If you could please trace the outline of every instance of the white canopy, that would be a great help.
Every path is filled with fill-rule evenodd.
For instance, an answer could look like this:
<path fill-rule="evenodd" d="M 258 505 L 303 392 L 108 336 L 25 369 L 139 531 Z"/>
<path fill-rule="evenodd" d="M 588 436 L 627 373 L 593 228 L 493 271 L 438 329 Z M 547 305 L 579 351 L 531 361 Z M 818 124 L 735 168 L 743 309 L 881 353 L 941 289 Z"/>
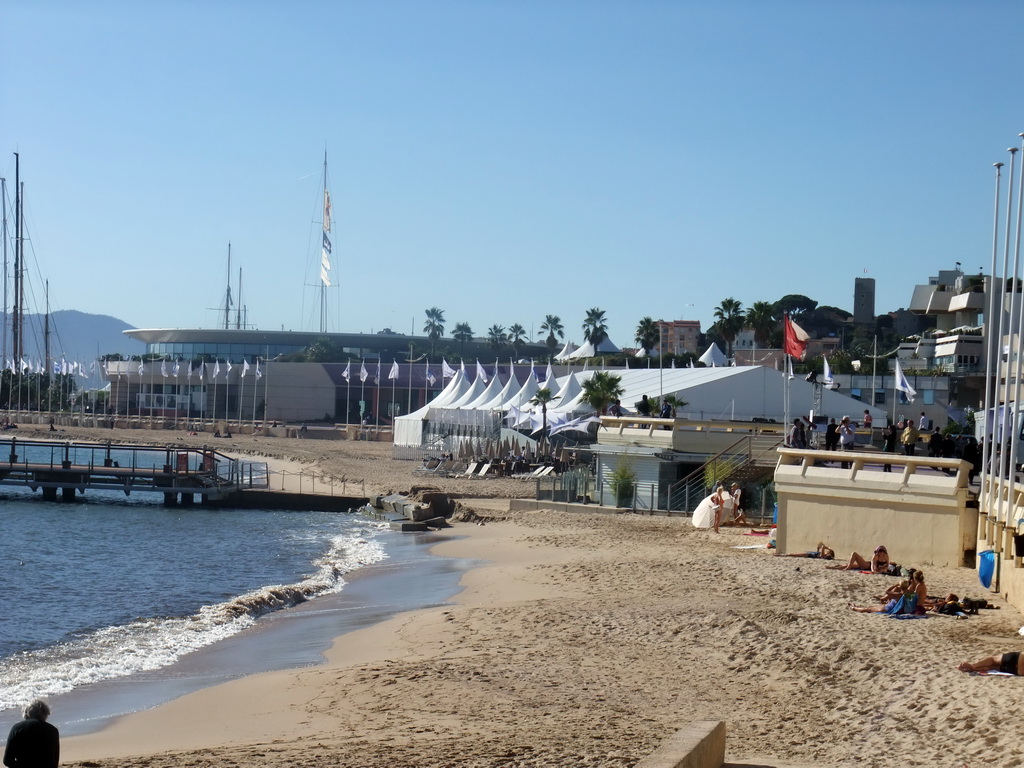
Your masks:
<path fill-rule="evenodd" d="M 712 343 L 710 347 L 697 359 L 709 367 L 722 367 L 728 365 L 728 360 L 724 353 L 717 347 L 717 344 Z"/>
<path fill-rule="evenodd" d="M 553 357 L 558 361 L 563 361 L 569 358 L 569 355 L 575 351 L 578 347 L 571 341 L 567 340 L 561 351 Z"/>

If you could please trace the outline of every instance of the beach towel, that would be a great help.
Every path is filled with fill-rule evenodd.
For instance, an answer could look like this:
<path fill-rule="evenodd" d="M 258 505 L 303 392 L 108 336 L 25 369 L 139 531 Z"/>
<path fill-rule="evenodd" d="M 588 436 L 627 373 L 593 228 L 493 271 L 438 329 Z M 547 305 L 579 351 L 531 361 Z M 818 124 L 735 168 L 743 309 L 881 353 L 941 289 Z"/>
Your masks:
<path fill-rule="evenodd" d="M 908 618 L 913 617 L 916 612 L 917 604 L 917 595 L 913 593 L 908 593 L 889 601 L 881 614 L 896 618 Z"/>

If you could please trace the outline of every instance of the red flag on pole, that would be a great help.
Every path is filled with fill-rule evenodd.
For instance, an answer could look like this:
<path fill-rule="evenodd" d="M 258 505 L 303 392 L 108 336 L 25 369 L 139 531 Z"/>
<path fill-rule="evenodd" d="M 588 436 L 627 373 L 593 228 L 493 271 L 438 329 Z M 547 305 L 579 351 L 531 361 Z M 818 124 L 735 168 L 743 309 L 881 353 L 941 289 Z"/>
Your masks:
<path fill-rule="evenodd" d="M 790 319 L 787 313 L 784 317 L 784 352 L 789 355 L 799 359 L 803 357 L 808 343 L 809 336 L 806 332 Z"/>

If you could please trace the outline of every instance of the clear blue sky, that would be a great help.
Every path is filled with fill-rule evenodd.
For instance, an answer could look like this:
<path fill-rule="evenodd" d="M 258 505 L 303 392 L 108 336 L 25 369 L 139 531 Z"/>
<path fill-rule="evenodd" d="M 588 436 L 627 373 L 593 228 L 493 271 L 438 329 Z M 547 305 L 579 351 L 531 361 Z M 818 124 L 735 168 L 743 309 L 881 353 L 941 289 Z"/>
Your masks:
<path fill-rule="evenodd" d="M 587 307 L 605 309 L 613 342 L 630 347 L 639 318 L 698 319 L 706 329 L 720 300 L 771 301 L 795 292 L 851 311 L 854 277 L 875 277 L 878 313 L 908 305 L 913 285 L 960 261 L 970 273 L 991 263 L 993 168 L 1024 129 L 1017 37 L 1024 26 L 1024 2 L 606 1 L 597 0 L 356 2 L 7 0 L 0 10 L 0 172 L 13 188 L 15 150 L 21 153 L 30 255 L 50 285 L 51 307 L 111 314 L 139 327 L 214 327 L 227 278 L 226 245 L 232 242 L 234 281 L 241 265 L 249 323 L 265 329 L 316 329 L 318 320 L 312 288 L 319 258 L 319 184 L 325 146 L 335 214 L 331 331 L 422 330 L 426 307 L 443 308 L 448 329 L 463 320 L 480 336 L 494 323 L 537 329 L 546 314 L 558 314 L 576 342 Z M 34 287 L 30 309 L 43 308 L 40 288 Z"/>

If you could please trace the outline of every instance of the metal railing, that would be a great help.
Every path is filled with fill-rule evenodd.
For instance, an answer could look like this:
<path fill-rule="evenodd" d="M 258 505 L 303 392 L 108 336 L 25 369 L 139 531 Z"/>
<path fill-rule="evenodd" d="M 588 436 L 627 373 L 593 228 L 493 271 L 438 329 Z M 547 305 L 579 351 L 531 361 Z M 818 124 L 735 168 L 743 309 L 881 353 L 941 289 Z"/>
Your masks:
<path fill-rule="evenodd" d="M 285 470 L 267 470 L 267 484 L 263 487 L 300 494 L 339 496 L 350 496 L 358 487 L 360 496 L 365 496 L 365 480 L 349 480 L 309 471 L 290 472 Z"/>
<path fill-rule="evenodd" d="M 715 483 L 723 481 L 738 474 L 745 468 L 751 465 L 767 467 L 774 466 L 777 461 L 777 449 L 783 445 L 783 440 L 775 435 L 748 435 L 741 438 L 718 454 L 712 457 L 700 467 L 672 485 L 668 490 L 666 504 L 668 510 L 692 512 L 708 494 Z"/>

